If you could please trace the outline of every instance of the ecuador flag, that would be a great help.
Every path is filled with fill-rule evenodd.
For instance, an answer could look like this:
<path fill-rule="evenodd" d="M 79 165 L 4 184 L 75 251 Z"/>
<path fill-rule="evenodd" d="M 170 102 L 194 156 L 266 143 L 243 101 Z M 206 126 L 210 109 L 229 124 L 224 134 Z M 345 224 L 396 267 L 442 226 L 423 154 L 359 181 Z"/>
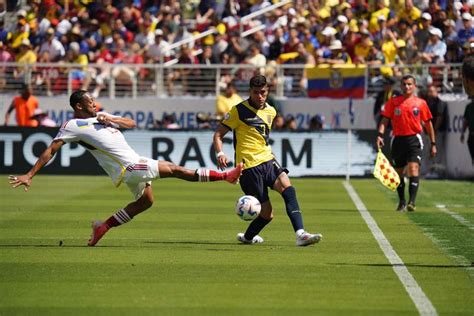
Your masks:
<path fill-rule="evenodd" d="M 392 166 L 380 149 L 377 155 L 375 166 L 373 173 L 374 177 L 378 179 L 383 185 L 393 191 L 395 191 L 400 183 L 400 178 L 398 174 Z"/>
<path fill-rule="evenodd" d="M 343 65 L 334 65 L 331 67 L 328 65 L 320 65 L 316 67 L 306 69 L 308 84 L 308 97 L 324 97 L 337 99 L 340 98 L 350 98 L 361 99 L 365 97 L 366 91 L 366 65 L 359 65 L 345 64 Z"/>

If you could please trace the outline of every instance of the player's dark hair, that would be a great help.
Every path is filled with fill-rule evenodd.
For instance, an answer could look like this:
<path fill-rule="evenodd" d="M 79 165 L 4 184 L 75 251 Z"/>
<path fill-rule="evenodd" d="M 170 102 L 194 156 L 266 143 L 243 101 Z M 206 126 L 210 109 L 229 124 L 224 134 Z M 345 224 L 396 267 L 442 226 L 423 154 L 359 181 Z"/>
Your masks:
<path fill-rule="evenodd" d="M 250 79 L 250 84 L 249 82 L 250 89 L 255 88 L 262 88 L 268 85 L 267 82 L 266 77 L 262 75 L 256 75 Z"/>
<path fill-rule="evenodd" d="M 81 102 L 85 94 L 89 92 L 85 90 L 78 90 L 74 92 L 73 92 L 70 97 L 70 105 L 74 110 L 76 105 L 76 104 Z"/>
<path fill-rule="evenodd" d="M 462 69 L 462 73 L 463 77 L 468 78 L 466 79 L 473 80 L 474 82 L 474 54 L 470 54 L 463 59 Z"/>
<path fill-rule="evenodd" d="M 416 80 L 415 76 L 411 74 L 406 74 L 408 75 L 404 75 L 401 79 L 402 84 L 405 80 L 409 79 L 413 79 L 413 80 L 416 85 Z"/>

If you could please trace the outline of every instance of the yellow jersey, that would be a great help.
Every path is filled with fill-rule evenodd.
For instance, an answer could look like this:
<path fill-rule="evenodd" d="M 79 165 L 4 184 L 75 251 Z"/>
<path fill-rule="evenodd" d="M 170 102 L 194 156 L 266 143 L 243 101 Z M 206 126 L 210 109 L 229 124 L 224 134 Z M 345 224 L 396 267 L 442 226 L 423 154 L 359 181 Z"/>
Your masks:
<path fill-rule="evenodd" d="M 269 141 L 269 135 L 273 120 L 276 115 L 276 109 L 266 103 L 264 108 L 257 110 L 250 105 L 248 99 L 231 108 L 231 109 L 226 115 L 221 124 L 233 131 L 233 139 L 235 154 L 235 159 L 236 163 L 243 162 L 245 168 L 249 168 L 257 166 L 274 158 Z"/>

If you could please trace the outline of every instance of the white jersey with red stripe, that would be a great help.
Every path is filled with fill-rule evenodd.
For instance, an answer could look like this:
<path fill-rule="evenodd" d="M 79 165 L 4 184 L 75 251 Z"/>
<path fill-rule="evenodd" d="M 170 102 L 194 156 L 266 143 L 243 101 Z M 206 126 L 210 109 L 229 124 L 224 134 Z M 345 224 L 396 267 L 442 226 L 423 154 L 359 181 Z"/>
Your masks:
<path fill-rule="evenodd" d="M 115 185 L 119 186 L 123 179 L 127 167 L 138 163 L 140 157 L 129 145 L 126 141 L 123 134 L 116 128 L 110 124 L 106 125 L 99 123 L 95 117 L 86 119 L 73 119 L 63 124 L 54 140 L 60 139 L 67 143 L 77 143 L 83 146 L 95 157 L 99 164 L 112 179 Z"/>

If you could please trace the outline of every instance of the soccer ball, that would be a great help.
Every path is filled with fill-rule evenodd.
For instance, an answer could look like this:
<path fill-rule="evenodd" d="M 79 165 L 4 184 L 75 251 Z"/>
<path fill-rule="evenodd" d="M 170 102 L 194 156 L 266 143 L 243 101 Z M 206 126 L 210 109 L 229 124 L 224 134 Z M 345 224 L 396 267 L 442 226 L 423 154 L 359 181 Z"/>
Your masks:
<path fill-rule="evenodd" d="M 260 213 L 261 209 L 261 205 L 257 198 L 254 197 L 249 195 L 244 195 L 237 200 L 235 208 L 236 213 L 239 218 L 245 221 L 249 221 L 255 219 Z"/>

